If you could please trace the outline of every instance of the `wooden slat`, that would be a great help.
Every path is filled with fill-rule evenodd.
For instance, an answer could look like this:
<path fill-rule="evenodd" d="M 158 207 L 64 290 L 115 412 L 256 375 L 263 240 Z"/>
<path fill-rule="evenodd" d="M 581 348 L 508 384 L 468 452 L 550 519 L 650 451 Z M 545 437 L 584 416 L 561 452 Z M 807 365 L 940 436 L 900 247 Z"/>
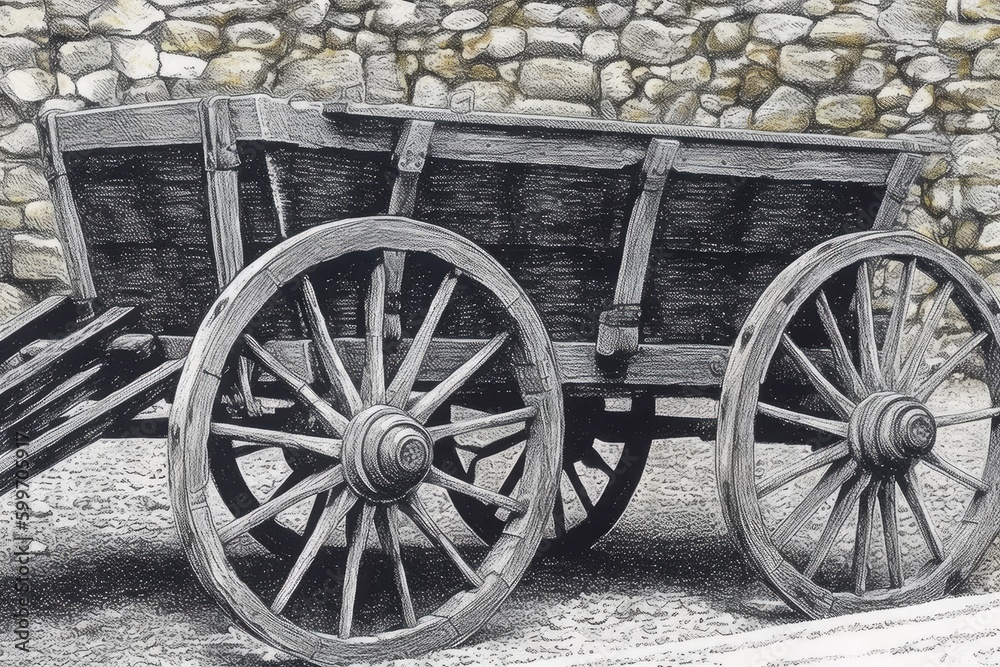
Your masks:
<path fill-rule="evenodd" d="M 99 362 L 77 372 L 45 394 L 31 402 L 24 411 L 16 415 L 9 427 L 4 427 L 6 442 L 10 442 L 9 437 L 17 433 L 35 436 L 75 405 L 84 399 L 97 400 L 120 388 L 139 375 L 164 361 L 162 350 L 155 342 L 154 337 L 147 335 L 127 334 L 111 341 Z"/>
<path fill-rule="evenodd" d="M 920 172 L 923 162 L 923 158 L 920 154 L 912 153 L 902 153 L 897 156 L 884 182 L 886 189 L 884 197 L 872 225 L 872 230 L 882 230 L 895 228 L 900 211 L 909 194 L 910 187 Z"/>
<path fill-rule="evenodd" d="M 833 135 L 789 133 L 630 122 L 572 117 L 561 117 L 505 113 L 476 112 L 458 113 L 451 110 L 395 105 L 333 102 L 325 105 L 327 113 L 334 117 L 340 115 L 373 118 L 388 118 L 424 120 L 440 123 L 478 124 L 499 127 L 543 128 L 609 134 L 619 134 L 723 142 L 747 142 L 786 145 L 826 147 L 850 150 L 914 151 L 916 146 L 914 142 L 895 139 L 874 139 Z"/>
<path fill-rule="evenodd" d="M 66 330 L 67 325 L 75 322 L 76 307 L 67 296 L 53 296 L 42 301 L 0 326 L 0 361 L 5 360 L 35 339 L 47 337 Z"/>
<path fill-rule="evenodd" d="M 136 309 L 116 307 L 110 309 L 76 331 L 50 345 L 31 359 L 0 376 L 0 424 L 9 422 L 12 416 L 34 396 L 66 379 L 83 364 L 97 356 L 108 341 L 139 318 Z"/>
<path fill-rule="evenodd" d="M 434 128 L 433 123 L 418 121 L 406 121 L 403 126 L 395 151 L 394 157 L 396 172 L 387 212 L 389 215 L 412 216 L 416 201 L 418 183 L 425 164 Z M 394 341 L 401 337 L 400 300 L 405 262 L 405 254 L 397 251 L 385 251 L 384 256 L 384 263 L 386 274 L 386 289 L 385 336 Z"/>
<path fill-rule="evenodd" d="M 204 162 L 213 247 L 219 287 L 225 287 L 243 266 L 243 244 L 240 227 L 239 208 L 239 169 L 241 164 L 229 112 L 228 99 L 218 97 L 203 101 L 200 107 L 203 135 Z"/>
<path fill-rule="evenodd" d="M 608 384 L 664 386 L 671 385 L 716 386 L 721 382 L 728 360 L 729 346 L 690 344 L 642 344 L 622 368 L 606 371 L 593 343 L 555 341 L 553 345 L 561 379 L 564 383 L 585 384 Z M 486 339 L 439 339 L 432 342 L 417 379 L 424 382 L 440 382 L 487 343 Z M 269 341 L 264 347 L 291 370 L 301 377 L 314 372 L 308 360 L 311 355 L 302 353 L 309 341 Z M 352 378 L 359 382 L 364 359 L 364 338 L 336 338 L 334 344 Z M 412 343 L 412 338 L 400 341 L 395 351 L 386 355 L 386 367 L 396 367 Z M 171 337 L 164 345 L 169 359 L 186 349 L 190 339 L 183 337 Z"/>
<path fill-rule="evenodd" d="M 524 132 L 501 132 L 490 130 L 442 126 L 435 131 L 430 148 L 430 156 L 444 159 L 523 164 L 562 165 L 598 169 L 620 169 L 639 162 L 646 153 L 646 142 L 641 138 L 611 135 L 599 135 L 580 138 L 574 141 L 568 141 L 564 138 L 552 138 Z"/>
<path fill-rule="evenodd" d="M 183 100 L 71 112 L 57 115 L 62 137 L 61 147 L 63 151 L 77 151 L 130 146 L 151 146 L 201 143 L 201 135 L 199 121 L 199 100 Z"/>
<path fill-rule="evenodd" d="M 323 115 L 323 105 L 298 102 L 292 105 L 286 100 L 276 99 L 266 95 L 251 95 L 231 98 L 230 105 L 234 130 L 238 141 L 271 141 L 309 147 L 338 148 L 369 152 L 391 152 L 394 147 L 393 134 L 390 121 L 377 121 L 373 123 L 338 123 Z"/>
<path fill-rule="evenodd" d="M 599 354 L 606 356 L 635 353 L 639 343 L 639 305 L 647 271 L 650 251 L 657 215 L 669 172 L 681 143 L 671 140 L 651 139 L 643 166 L 644 187 L 633 207 L 626 232 L 619 274 L 612 306 L 601 314 L 597 337 L 597 349 Z"/>
<path fill-rule="evenodd" d="M 130 418 L 168 393 L 173 387 L 174 377 L 182 368 L 184 360 L 172 360 L 161 365 L 125 386 L 94 403 L 52 429 L 22 445 L 27 454 L 28 470 L 32 475 L 44 470 L 90 443 L 100 438 L 103 432 L 114 425 Z M 16 449 L 0 454 L 0 493 L 4 493 L 14 486 L 17 461 Z"/>

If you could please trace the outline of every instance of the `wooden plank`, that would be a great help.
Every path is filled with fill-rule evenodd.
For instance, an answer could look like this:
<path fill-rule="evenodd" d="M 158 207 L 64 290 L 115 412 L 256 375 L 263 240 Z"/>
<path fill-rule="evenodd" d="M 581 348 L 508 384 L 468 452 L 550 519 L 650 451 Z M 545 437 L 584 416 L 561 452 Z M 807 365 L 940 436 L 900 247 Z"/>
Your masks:
<path fill-rule="evenodd" d="M 430 156 L 436 158 L 458 160 L 521 164 L 559 165 L 598 169 L 621 169 L 639 162 L 645 153 L 646 142 L 642 138 L 617 135 L 602 135 L 574 137 L 572 141 L 562 137 L 552 138 L 533 133 L 498 132 L 494 129 L 474 129 L 451 126 L 440 126 L 431 140 Z"/>
<path fill-rule="evenodd" d="M 229 98 L 235 136 L 238 141 L 271 141 L 309 147 L 337 148 L 371 152 L 391 152 L 394 147 L 391 123 L 385 120 L 377 124 L 337 123 L 323 114 L 323 105 L 319 103 L 291 102 L 258 94 Z"/>
<path fill-rule="evenodd" d="M 153 336 L 146 334 L 127 334 L 116 338 L 108 344 L 100 361 L 76 373 L 44 395 L 35 400 L 21 413 L 14 416 L 15 420 L 8 426 L 4 427 L 6 442 L 13 436 L 25 434 L 34 437 L 51 426 L 53 422 L 83 400 L 97 400 L 118 389 L 139 375 L 164 361 L 163 352 Z"/>
<path fill-rule="evenodd" d="M 35 339 L 47 337 L 66 330 L 67 325 L 75 324 L 77 308 L 67 296 L 52 296 L 26 310 L 0 326 L 0 360 L 5 360 Z"/>
<path fill-rule="evenodd" d="M 218 282 L 220 289 L 229 283 L 243 266 L 243 243 L 241 234 L 239 212 L 239 169 L 241 164 L 228 105 L 228 98 L 217 97 L 202 101 L 200 108 L 203 137 L 204 165 L 214 253 Z"/>
<path fill-rule="evenodd" d="M 120 147 L 195 144 L 202 142 L 199 121 L 199 100 L 189 99 L 60 113 L 56 116 L 62 137 L 61 150 L 68 152 Z"/>
<path fill-rule="evenodd" d="M 58 238 L 61 244 L 74 297 L 84 300 L 96 298 L 96 292 L 81 223 L 64 161 L 64 151 L 71 150 L 66 146 L 75 131 L 72 127 L 65 129 L 64 115 L 50 114 L 41 118 L 43 158 L 46 162 Z"/>
<path fill-rule="evenodd" d="M 553 345 L 562 381 L 566 384 L 617 384 L 714 386 L 720 384 L 728 361 L 729 347 L 716 345 L 680 344 L 641 344 L 636 353 L 621 367 L 608 368 L 605 358 L 598 357 L 594 343 L 554 341 Z M 435 339 L 421 368 L 418 381 L 441 381 L 489 342 L 484 339 Z M 265 343 L 265 348 L 291 370 L 302 377 L 312 377 L 311 354 L 303 354 L 303 346 L 311 346 L 311 341 L 274 340 Z M 336 338 L 334 344 L 352 378 L 359 381 L 365 356 L 365 338 Z M 160 337 L 168 358 L 183 357 L 191 338 L 179 337 Z M 386 367 L 396 367 L 412 343 L 412 338 L 401 339 L 397 349 L 386 357 Z"/>
<path fill-rule="evenodd" d="M 809 180 L 881 184 L 893 163 L 894 154 L 874 151 L 855 152 L 799 147 L 783 147 L 763 145 L 723 145 L 704 143 L 685 144 L 681 148 L 674 162 L 674 168 L 677 172 L 731 176 L 739 178 L 767 178 L 798 181 Z"/>
<path fill-rule="evenodd" d="M 823 147 L 851 150 L 917 151 L 917 144 L 910 140 L 861 138 L 835 135 L 771 132 L 737 129 L 727 129 L 569 117 L 561 117 L 506 113 L 476 112 L 457 113 L 453 110 L 394 105 L 377 105 L 358 103 L 331 102 L 325 105 L 325 112 L 332 116 L 349 115 L 371 118 L 389 118 L 423 120 L 439 123 L 452 123 L 501 127 L 546 128 L 604 134 L 615 134 L 724 142 L 741 142 Z"/>
<path fill-rule="evenodd" d="M 601 313 L 597 336 L 597 349 L 599 354 L 606 356 L 634 353 L 638 349 L 639 339 L 640 302 L 647 271 L 653 234 L 663 192 L 680 145 L 676 140 L 652 139 L 643 166 L 643 188 L 634 205 L 628 225 L 623 246 L 622 259 L 613 302 L 610 308 Z"/>
<path fill-rule="evenodd" d="M 37 474 L 90 443 L 100 438 L 105 431 L 116 424 L 131 418 L 172 390 L 175 376 L 183 367 L 183 360 L 174 360 L 165 363 L 105 397 L 38 437 L 19 444 L 28 456 L 25 460 L 29 475 Z M 14 486 L 18 459 L 18 450 L 9 450 L 0 455 L 0 493 L 4 493 Z"/>
<path fill-rule="evenodd" d="M 138 320 L 138 311 L 132 308 L 112 308 L 67 336 L 50 345 L 30 359 L 0 376 L 0 424 L 6 423 L 35 396 L 61 382 L 77 371 L 79 367 L 96 357 L 108 341 Z"/>
<path fill-rule="evenodd" d="M 883 230 L 895 228 L 900 211 L 908 196 L 910 187 L 920 173 L 923 162 L 923 156 L 916 153 L 903 153 L 898 155 L 885 180 L 886 191 L 884 197 L 872 224 L 872 230 Z"/>

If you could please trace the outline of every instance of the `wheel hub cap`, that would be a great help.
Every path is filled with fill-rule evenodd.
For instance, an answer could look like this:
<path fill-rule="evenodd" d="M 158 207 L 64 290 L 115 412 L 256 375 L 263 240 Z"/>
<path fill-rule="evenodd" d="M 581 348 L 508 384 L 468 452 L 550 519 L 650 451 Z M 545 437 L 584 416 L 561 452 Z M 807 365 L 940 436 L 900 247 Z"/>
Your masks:
<path fill-rule="evenodd" d="M 910 397 L 888 392 L 881 392 L 870 396 L 860 403 L 851 419 L 849 429 L 850 443 L 856 458 L 871 467 L 880 468 L 897 467 L 915 458 L 928 454 L 933 448 L 936 438 L 936 425 L 933 417 L 924 405 Z"/>
<path fill-rule="evenodd" d="M 373 406 L 356 415 L 348 425 L 344 435 L 343 448 L 343 463 L 346 481 L 353 491 L 372 502 L 386 503 L 399 500 L 423 480 L 432 465 L 431 437 L 423 427 L 401 410 L 388 406 Z"/>

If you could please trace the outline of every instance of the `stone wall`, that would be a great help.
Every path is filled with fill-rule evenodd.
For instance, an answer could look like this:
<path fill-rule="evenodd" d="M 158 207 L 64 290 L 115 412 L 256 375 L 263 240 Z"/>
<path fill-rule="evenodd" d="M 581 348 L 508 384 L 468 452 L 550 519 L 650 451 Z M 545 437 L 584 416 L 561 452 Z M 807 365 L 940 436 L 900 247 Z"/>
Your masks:
<path fill-rule="evenodd" d="M 445 106 L 456 91 L 473 90 L 474 107 L 481 110 L 588 116 L 721 127 L 911 137 L 938 152 L 927 161 L 901 222 L 959 251 L 1000 289 L 1000 159 L 996 112 L 1000 107 L 1000 0 L 622 0 L 593 4 L 474 0 L 79 0 L 7 0 L 0 8 L 0 321 L 66 285 L 32 119 L 41 111 L 153 101 L 184 97 L 257 92 L 327 98 L 361 85 L 368 102 Z"/>

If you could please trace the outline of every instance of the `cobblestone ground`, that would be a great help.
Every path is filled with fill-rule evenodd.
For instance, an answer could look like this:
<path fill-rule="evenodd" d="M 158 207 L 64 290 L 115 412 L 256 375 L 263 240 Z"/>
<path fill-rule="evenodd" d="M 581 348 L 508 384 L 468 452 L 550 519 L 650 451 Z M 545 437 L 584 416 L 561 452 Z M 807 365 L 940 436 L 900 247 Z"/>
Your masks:
<path fill-rule="evenodd" d="M 546 660 L 564 664 L 619 662 L 629 648 L 638 647 L 648 659 L 670 654 L 683 662 L 702 662 L 703 641 L 717 647 L 740 647 L 741 640 L 726 637 L 755 630 L 756 641 L 769 629 L 802 638 L 811 626 L 776 600 L 755 578 L 727 541 L 715 489 L 713 443 L 688 439 L 657 441 L 643 482 L 626 516 L 606 539 L 587 554 L 538 561 L 501 611 L 467 644 L 406 665 L 512 664 Z M 178 542 L 168 505 L 166 452 L 163 440 L 101 441 L 32 480 L 32 495 L 44 503 L 31 519 L 30 530 L 45 553 L 32 558 L 32 648 L 27 665 L 169 666 L 291 664 L 289 660 L 233 628 L 230 619 L 198 588 Z M 995 547 L 962 593 L 1000 592 L 997 574 L 1000 555 Z M 0 658 L 16 658 L 7 641 L 0 649 Z M 728 664 L 746 664 L 747 655 L 736 652 Z M 10 587 L 9 574 L 2 574 L 3 586 Z"/>

